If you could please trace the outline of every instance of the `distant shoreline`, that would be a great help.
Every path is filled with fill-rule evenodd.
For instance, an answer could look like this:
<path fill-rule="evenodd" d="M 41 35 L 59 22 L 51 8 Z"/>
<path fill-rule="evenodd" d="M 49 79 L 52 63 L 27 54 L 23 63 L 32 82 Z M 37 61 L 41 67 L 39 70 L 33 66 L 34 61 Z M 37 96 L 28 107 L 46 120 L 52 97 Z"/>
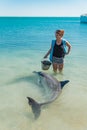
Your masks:
<path fill-rule="evenodd" d="M 3 17 L 7 18 L 5 17 L 10 18 L 10 17 L 17 18 L 24 18 L 22 17 L 29 18 L 80 18 L 80 16 L 0 16 L 0 18 L 5 18 Z"/>

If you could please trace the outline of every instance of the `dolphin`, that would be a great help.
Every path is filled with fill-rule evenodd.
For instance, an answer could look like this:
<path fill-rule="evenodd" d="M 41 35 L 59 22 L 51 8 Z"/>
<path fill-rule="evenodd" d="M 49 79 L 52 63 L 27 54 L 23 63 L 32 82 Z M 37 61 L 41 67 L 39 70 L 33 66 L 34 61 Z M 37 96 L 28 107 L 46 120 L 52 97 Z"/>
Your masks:
<path fill-rule="evenodd" d="M 47 85 L 45 86 L 48 87 L 49 91 L 50 89 L 52 93 L 50 99 L 45 102 L 39 103 L 32 98 L 31 97 L 27 97 L 28 101 L 28 104 L 31 106 L 33 114 L 34 114 L 35 119 L 37 119 L 40 115 L 41 111 L 41 107 L 44 105 L 48 104 L 54 101 L 60 94 L 61 93 L 64 86 L 66 84 L 70 81 L 68 80 L 62 81 L 58 81 L 57 79 L 50 75 L 44 72 L 40 72 L 42 71 L 38 72 L 34 71 L 34 74 L 35 72 L 38 76 L 39 74 L 40 79 L 39 83 L 43 86 L 43 85 Z"/>

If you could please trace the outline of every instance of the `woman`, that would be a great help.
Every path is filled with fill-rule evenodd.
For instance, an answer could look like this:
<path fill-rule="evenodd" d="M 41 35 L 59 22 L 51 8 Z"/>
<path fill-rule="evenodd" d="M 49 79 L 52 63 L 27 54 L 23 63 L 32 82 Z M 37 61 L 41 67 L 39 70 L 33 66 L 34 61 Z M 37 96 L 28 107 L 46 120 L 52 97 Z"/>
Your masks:
<path fill-rule="evenodd" d="M 50 60 L 52 63 L 53 67 L 53 71 L 56 72 L 57 72 L 57 68 L 58 69 L 60 73 L 63 69 L 64 63 L 64 56 L 68 54 L 69 54 L 71 47 L 70 43 L 64 39 L 62 38 L 64 34 L 64 30 L 56 30 L 55 34 L 56 40 L 52 40 L 51 48 L 50 48 L 44 57 L 45 58 L 47 58 L 50 53 Z M 65 49 L 66 45 L 68 49 L 67 48 L 67 53 Z"/>

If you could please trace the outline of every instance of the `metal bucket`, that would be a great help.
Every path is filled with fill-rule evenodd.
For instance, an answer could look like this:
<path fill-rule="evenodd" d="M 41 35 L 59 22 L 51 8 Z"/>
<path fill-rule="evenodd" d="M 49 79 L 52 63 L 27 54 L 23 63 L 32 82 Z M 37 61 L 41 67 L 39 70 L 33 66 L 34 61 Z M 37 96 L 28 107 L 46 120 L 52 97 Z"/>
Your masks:
<path fill-rule="evenodd" d="M 41 60 L 41 66 L 43 70 L 48 70 L 50 68 L 51 64 L 51 62 L 47 60 L 43 60 L 42 62 Z"/>

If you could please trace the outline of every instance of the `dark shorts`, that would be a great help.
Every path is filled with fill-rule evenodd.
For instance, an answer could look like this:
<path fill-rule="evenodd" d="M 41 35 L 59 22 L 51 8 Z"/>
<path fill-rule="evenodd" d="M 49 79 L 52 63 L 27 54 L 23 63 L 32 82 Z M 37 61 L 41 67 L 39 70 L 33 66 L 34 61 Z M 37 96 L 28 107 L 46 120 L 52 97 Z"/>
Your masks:
<path fill-rule="evenodd" d="M 53 57 L 52 63 L 63 64 L 64 62 L 64 58 L 63 57 L 61 58 Z"/>

